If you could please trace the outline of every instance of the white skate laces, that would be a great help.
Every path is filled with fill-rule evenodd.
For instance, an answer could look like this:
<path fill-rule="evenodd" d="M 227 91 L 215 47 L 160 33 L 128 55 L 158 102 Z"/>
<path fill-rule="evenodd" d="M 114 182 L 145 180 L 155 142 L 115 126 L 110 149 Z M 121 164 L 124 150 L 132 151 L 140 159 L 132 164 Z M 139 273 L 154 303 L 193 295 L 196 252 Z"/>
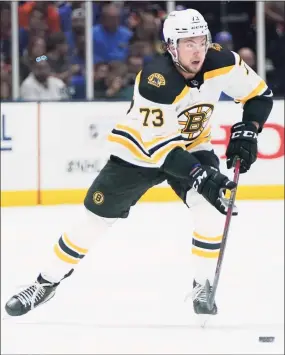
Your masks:
<path fill-rule="evenodd" d="M 197 300 L 202 303 L 207 303 L 207 295 L 204 286 L 197 283 L 192 292 L 192 297 L 193 301 Z"/>
<path fill-rule="evenodd" d="M 46 291 L 44 287 L 48 286 L 52 286 L 51 285 L 50 283 L 45 283 L 41 284 L 37 282 L 36 282 L 15 296 L 23 305 L 25 307 L 31 306 L 31 310 L 35 308 L 35 303 L 41 299 L 44 295 Z"/>
<path fill-rule="evenodd" d="M 197 300 L 201 302 L 207 303 L 207 295 L 205 289 L 206 288 L 202 285 L 197 283 L 196 284 L 194 288 L 191 292 L 187 293 L 185 297 L 184 302 L 188 301 L 189 298 L 192 298 L 193 302 L 195 300 Z"/>

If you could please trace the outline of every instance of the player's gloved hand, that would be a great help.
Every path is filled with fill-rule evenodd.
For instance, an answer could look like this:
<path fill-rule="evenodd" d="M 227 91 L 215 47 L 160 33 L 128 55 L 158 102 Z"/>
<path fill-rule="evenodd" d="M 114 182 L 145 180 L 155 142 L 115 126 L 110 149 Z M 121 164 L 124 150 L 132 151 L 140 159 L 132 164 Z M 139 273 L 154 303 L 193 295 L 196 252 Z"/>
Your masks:
<path fill-rule="evenodd" d="M 240 173 L 244 173 L 248 171 L 257 158 L 257 138 L 258 130 L 254 123 L 248 122 L 240 122 L 232 126 L 231 131 L 231 135 L 229 143 L 226 151 L 227 163 L 227 168 L 229 169 L 233 167 L 235 156 L 238 156 L 240 159 Z"/>
<path fill-rule="evenodd" d="M 190 171 L 189 179 L 191 187 L 195 190 L 200 194 L 220 212 L 226 215 L 228 207 L 227 200 L 223 195 L 226 189 L 232 190 L 232 189 L 236 188 L 236 183 L 230 180 L 224 175 L 220 173 L 217 169 L 212 167 L 203 165 L 201 166 L 199 165 Z M 232 215 L 237 215 L 236 209 Z"/>

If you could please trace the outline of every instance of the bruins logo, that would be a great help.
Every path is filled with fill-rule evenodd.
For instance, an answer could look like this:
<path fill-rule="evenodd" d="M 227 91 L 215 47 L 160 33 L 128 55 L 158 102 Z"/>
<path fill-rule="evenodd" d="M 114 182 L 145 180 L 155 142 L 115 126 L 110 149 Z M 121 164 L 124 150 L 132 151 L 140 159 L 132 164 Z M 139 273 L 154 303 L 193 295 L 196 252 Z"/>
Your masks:
<path fill-rule="evenodd" d="M 93 202 L 98 205 L 99 205 L 103 204 L 104 200 L 104 196 L 102 192 L 98 191 L 96 191 L 95 193 L 94 191 L 93 198 Z"/>
<path fill-rule="evenodd" d="M 203 131 L 207 125 L 210 118 L 213 112 L 214 108 L 213 104 L 200 104 L 188 108 L 181 112 L 178 117 L 179 123 L 182 127 L 181 132 L 182 136 L 187 139 L 192 140 L 196 139 Z"/>
<path fill-rule="evenodd" d="M 148 84 L 152 85 L 159 88 L 161 86 L 165 86 L 166 82 L 164 76 L 158 73 L 152 73 L 148 78 Z"/>
<path fill-rule="evenodd" d="M 221 51 L 223 49 L 221 45 L 217 43 L 212 43 L 210 47 L 210 48 L 214 49 L 218 51 Z"/>

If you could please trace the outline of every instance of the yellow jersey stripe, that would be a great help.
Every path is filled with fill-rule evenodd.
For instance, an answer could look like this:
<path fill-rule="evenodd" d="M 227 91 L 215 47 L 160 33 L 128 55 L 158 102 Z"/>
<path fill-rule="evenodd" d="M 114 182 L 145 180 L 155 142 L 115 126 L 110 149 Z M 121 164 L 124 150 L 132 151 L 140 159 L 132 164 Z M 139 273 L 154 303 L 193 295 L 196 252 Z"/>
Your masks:
<path fill-rule="evenodd" d="M 149 157 L 146 156 L 148 155 L 143 155 L 143 153 L 135 146 L 133 142 L 132 142 L 128 139 L 125 137 L 111 134 L 107 137 L 110 142 L 114 142 L 122 145 L 130 151 L 137 159 L 147 162 L 151 162 Z"/>
<path fill-rule="evenodd" d="M 130 127 L 124 125 L 118 124 L 115 127 L 115 129 L 121 130 L 126 132 L 127 133 L 131 134 L 138 142 L 139 143 L 143 146 L 144 146 L 144 144 L 141 137 L 140 133 L 136 130 Z"/>
<path fill-rule="evenodd" d="M 187 94 L 190 90 L 190 88 L 186 85 L 179 95 L 178 94 L 173 102 L 173 104 L 174 104 L 178 102 L 187 95 Z"/>
<path fill-rule="evenodd" d="M 80 254 L 86 254 L 88 253 L 88 249 L 81 248 L 72 243 L 69 239 L 65 233 L 63 235 L 63 239 L 66 245 L 72 249 L 76 251 Z"/>
<path fill-rule="evenodd" d="M 163 143 L 161 142 L 166 141 L 172 138 L 176 138 L 176 137 L 181 135 L 177 130 L 177 133 L 168 135 L 169 136 L 158 137 L 160 138 L 154 138 L 153 140 L 149 141 L 147 141 L 144 143 L 146 148 L 153 148 L 158 144 Z"/>
<path fill-rule="evenodd" d="M 176 147 L 180 147 L 184 149 L 185 149 L 185 144 L 183 143 L 174 142 L 174 143 L 169 144 L 166 146 L 161 148 L 151 156 L 153 157 L 151 158 L 154 163 L 156 163 L 160 160 L 161 160 L 163 156 L 168 154 L 170 151 Z"/>
<path fill-rule="evenodd" d="M 137 75 L 135 80 L 135 84 L 139 85 L 141 78 L 142 71 L 140 71 Z"/>
<path fill-rule="evenodd" d="M 206 130 L 201 133 L 201 135 L 196 138 L 191 144 L 190 140 L 188 143 L 190 143 L 188 147 L 185 149 L 189 150 L 195 147 L 200 144 L 208 142 L 211 140 L 211 136 L 210 131 L 211 133 L 211 127 L 208 127 Z M 187 144 L 187 141 L 185 141 L 185 144 Z"/>
<path fill-rule="evenodd" d="M 229 73 L 234 67 L 234 65 L 230 65 L 232 66 L 229 66 L 213 70 L 209 71 L 204 73 L 204 80 L 206 80 L 222 75 Z"/>
<path fill-rule="evenodd" d="M 130 140 L 122 136 L 119 136 L 111 134 L 108 136 L 108 140 L 112 142 L 118 143 L 122 145 L 129 150 L 136 158 L 145 162 L 152 163 L 154 164 L 160 161 L 163 157 L 163 156 L 168 154 L 173 148 L 178 147 L 185 149 L 185 144 L 183 141 L 179 142 L 175 141 L 176 142 L 170 142 L 165 146 L 162 147 L 155 152 L 151 157 L 145 156 L 142 153 Z"/>
<path fill-rule="evenodd" d="M 252 98 L 256 96 L 262 91 L 266 88 L 266 83 L 262 80 L 256 88 L 249 94 L 245 97 L 241 99 L 236 99 L 235 101 L 245 104 L 244 103 L 247 101 Z"/>

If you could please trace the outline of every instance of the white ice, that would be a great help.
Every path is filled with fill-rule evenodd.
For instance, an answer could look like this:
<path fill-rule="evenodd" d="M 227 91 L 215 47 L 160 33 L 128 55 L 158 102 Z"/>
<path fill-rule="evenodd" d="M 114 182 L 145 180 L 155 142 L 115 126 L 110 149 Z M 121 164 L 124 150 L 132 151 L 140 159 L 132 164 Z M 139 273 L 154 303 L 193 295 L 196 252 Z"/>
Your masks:
<path fill-rule="evenodd" d="M 1 328 L 1 354 L 224 354 L 284 354 L 284 201 L 262 201 L 248 202 L 238 201 L 239 215 L 233 219 L 217 295 L 219 312 L 206 329 L 200 328 L 193 313 L 191 300 L 184 303 L 184 298 L 192 288 L 191 251 L 191 236 L 192 224 L 189 211 L 182 203 L 140 204 L 133 208 L 128 219 L 117 223 L 105 237 L 93 249 L 70 278 L 64 281 L 51 301 L 22 317 L 4 319 Z M 33 282 L 41 268 L 47 249 L 51 247 L 71 220 L 75 220 L 81 213 L 81 206 L 67 205 L 1 209 L 2 266 L 1 271 L 1 313 L 3 318 L 5 301 L 16 291 L 18 286 Z M 275 343 L 259 343 L 259 336 L 275 336 Z M 206 215 L 204 223 L 211 223 Z"/>

